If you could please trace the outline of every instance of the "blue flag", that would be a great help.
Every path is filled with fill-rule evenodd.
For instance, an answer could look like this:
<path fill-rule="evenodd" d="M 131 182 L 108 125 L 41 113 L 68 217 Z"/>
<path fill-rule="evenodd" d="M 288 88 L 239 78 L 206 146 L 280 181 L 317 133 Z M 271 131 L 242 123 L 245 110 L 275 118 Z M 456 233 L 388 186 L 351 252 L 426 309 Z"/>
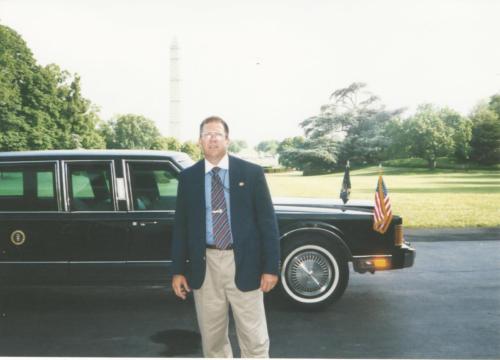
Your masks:
<path fill-rule="evenodd" d="M 344 174 L 340 196 L 340 197 L 345 205 L 349 199 L 351 188 L 350 176 L 349 169 L 349 162 L 347 162 Z"/>

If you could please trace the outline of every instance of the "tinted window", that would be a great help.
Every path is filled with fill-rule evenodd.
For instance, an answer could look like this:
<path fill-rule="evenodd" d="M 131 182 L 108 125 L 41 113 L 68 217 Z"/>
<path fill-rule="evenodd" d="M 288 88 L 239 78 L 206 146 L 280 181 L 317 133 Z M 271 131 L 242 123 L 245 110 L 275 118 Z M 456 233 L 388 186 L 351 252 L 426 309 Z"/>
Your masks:
<path fill-rule="evenodd" d="M 55 189 L 55 164 L 18 164 L 14 165 L 0 165 L 0 211 L 58 211 L 56 192 Z"/>
<path fill-rule="evenodd" d="M 174 210 L 178 181 L 171 171 L 169 163 L 155 163 L 139 162 L 137 163 L 129 163 L 129 169 L 131 184 L 132 201 L 134 210 Z"/>
<path fill-rule="evenodd" d="M 111 181 L 111 171 L 109 163 L 89 163 L 83 162 L 81 163 L 69 163 L 67 167 L 68 171 L 68 179 L 70 206 L 70 211 L 107 211 L 114 210 Z"/>

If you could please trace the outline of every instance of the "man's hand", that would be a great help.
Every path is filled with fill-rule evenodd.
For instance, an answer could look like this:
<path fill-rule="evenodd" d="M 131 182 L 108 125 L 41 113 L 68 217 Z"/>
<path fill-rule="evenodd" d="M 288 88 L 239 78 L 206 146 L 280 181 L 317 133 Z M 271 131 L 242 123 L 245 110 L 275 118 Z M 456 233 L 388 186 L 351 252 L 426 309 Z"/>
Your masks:
<path fill-rule="evenodd" d="M 174 275 L 172 279 L 172 288 L 176 295 L 185 301 L 187 293 L 191 291 L 191 290 L 188 285 L 186 277 L 183 275 Z"/>
<path fill-rule="evenodd" d="M 261 281 L 260 290 L 266 293 L 270 291 L 274 288 L 278 281 L 278 277 L 277 275 L 269 274 L 262 274 L 261 279 Z"/>

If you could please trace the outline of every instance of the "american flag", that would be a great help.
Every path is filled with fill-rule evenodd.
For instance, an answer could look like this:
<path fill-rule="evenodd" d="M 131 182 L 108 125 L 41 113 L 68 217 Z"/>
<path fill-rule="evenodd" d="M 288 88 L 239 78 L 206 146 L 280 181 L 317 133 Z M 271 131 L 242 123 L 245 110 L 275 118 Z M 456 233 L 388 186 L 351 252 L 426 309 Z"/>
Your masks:
<path fill-rule="evenodd" d="M 373 229 L 378 232 L 382 234 L 386 232 L 391 222 L 393 215 L 392 216 L 391 204 L 390 199 L 388 195 L 387 189 L 381 175 L 379 177 L 377 186 L 375 192 L 375 207 L 373 215 L 374 219 Z"/>

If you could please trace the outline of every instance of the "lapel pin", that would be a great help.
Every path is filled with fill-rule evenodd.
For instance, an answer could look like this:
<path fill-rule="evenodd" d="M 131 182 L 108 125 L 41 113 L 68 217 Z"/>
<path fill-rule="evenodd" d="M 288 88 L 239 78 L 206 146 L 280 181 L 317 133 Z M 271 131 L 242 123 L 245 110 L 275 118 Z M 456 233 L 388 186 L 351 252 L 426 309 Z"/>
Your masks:
<path fill-rule="evenodd" d="M 242 187 L 246 184 L 243 182 L 239 182 L 239 186 Z"/>

